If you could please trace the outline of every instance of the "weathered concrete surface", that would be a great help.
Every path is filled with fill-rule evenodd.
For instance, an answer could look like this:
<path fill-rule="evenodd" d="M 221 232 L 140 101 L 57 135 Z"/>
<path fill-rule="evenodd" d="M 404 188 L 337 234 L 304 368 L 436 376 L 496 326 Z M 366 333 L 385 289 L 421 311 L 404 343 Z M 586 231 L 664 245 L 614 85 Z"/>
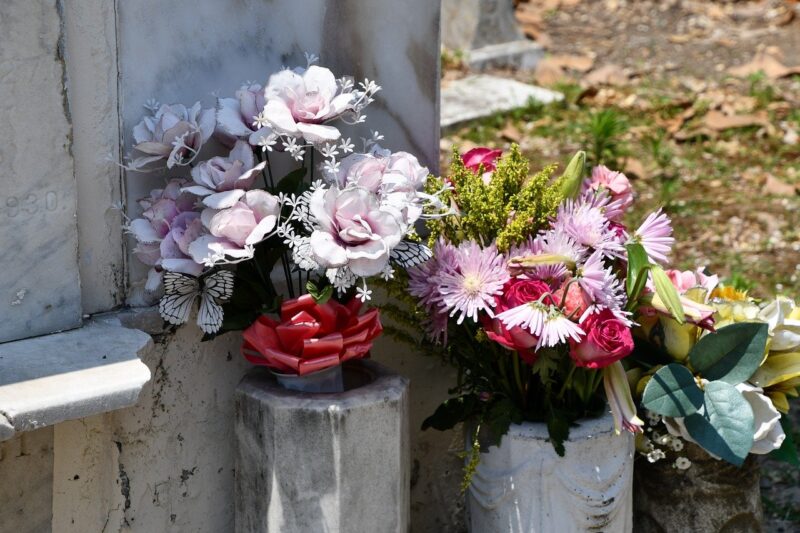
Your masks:
<path fill-rule="evenodd" d="M 507 111 L 527 105 L 530 100 L 544 104 L 563 99 L 563 95 L 554 91 L 508 79 L 487 75 L 475 75 L 458 80 L 454 80 L 441 90 L 441 126 L 445 128 L 503 111 Z"/>
<path fill-rule="evenodd" d="M 463 476 L 463 461 L 459 455 L 463 450 L 462 428 L 444 432 L 431 429 L 421 431 L 422 422 L 445 400 L 450 397 L 447 390 L 456 385 L 456 370 L 439 359 L 424 356 L 385 335 L 377 340 L 371 353 L 374 360 L 410 380 L 409 399 L 409 418 L 411 477 L 411 531 L 418 532 L 461 533 L 466 529 L 464 518 L 464 499 L 459 490 Z"/>
<path fill-rule="evenodd" d="M 442 0 L 442 37 L 444 46 L 451 50 L 457 50 L 463 53 L 468 64 L 474 70 L 484 70 L 494 67 L 512 67 L 533 70 L 544 55 L 542 47 L 532 41 L 527 40 L 516 22 L 512 0 Z"/>
<path fill-rule="evenodd" d="M 45 428 L 21 434 L 10 440 L 0 443 L 0 533 L 46 533 L 50 531 L 52 512 L 53 452 L 53 428 Z"/>
<path fill-rule="evenodd" d="M 0 134 L 0 180 L 3 186 L 0 192 L 0 315 L 0 342 L 29 337 L 78 326 L 81 319 L 81 295 L 77 261 L 76 190 L 71 149 L 70 113 L 65 95 L 62 49 L 63 23 L 57 0 L 5 0 L 0 9 Z"/>
<path fill-rule="evenodd" d="M 240 533 L 335 531 L 354 533 L 392 532 L 403 533 L 409 530 L 408 380 L 371 361 L 361 361 L 345 368 L 346 392 L 336 394 L 309 394 L 283 389 L 265 369 L 254 370 L 243 380 L 236 393 L 236 531 Z M 372 380 L 365 384 L 347 386 L 348 378 L 357 383 Z"/>
<path fill-rule="evenodd" d="M 636 461 L 634 480 L 634 523 L 636 533 L 659 533 L 677 531 L 692 531 L 712 533 L 749 533 L 762 531 L 763 516 L 760 493 L 760 470 L 755 458 L 750 455 L 741 468 L 713 458 L 693 443 L 687 443 L 681 455 L 688 457 L 692 463 L 691 467 L 683 471 L 673 468 L 671 460 L 662 460 L 652 464 L 641 458 Z"/>
<path fill-rule="evenodd" d="M 64 28 L 64 47 L 67 93 L 73 128 L 72 150 L 78 198 L 77 218 L 79 243 L 82 308 L 84 314 L 107 311 L 123 303 L 125 284 L 122 236 L 122 211 L 116 207 L 122 198 L 119 123 L 117 88 L 116 2 L 101 0 L 62 1 Z"/>
<path fill-rule="evenodd" d="M 153 346 L 150 337 L 143 332 L 125 328 L 112 318 L 96 318 L 80 329 L 2 344 L 0 350 L 0 414 L 17 432 L 26 431 L 129 406 L 135 403 L 143 386 L 150 378 L 150 371 L 139 359 Z M 12 436 L 0 429 L 0 439 Z"/>
<path fill-rule="evenodd" d="M 483 453 L 467 494 L 470 530 L 475 533 L 536 533 L 543 532 L 576 533 L 590 531 L 602 531 L 610 533 L 630 533 L 632 528 L 633 436 L 628 433 L 615 435 L 611 415 L 581 420 L 578 427 L 571 428 L 569 438 L 565 443 L 565 457 L 559 457 L 551 444 L 545 424 L 527 423 L 511 426 L 498 447 L 491 447 L 488 452 Z"/>
<path fill-rule="evenodd" d="M 173 334 L 157 336 L 154 348 L 142 358 L 154 376 L 143 389 L 135 406 L 99 417 L 71 422 L 56 428 L 56 471 L 59 475 L 55 501 L 54 532 L 83 533 L 97 531 L 139 533 L 171 532 L 222 533 L 233 531 L 234 455 L 233 405 L 235 388 L 250 365 L 239 355 L 240 335 L 227 335 L 206 343 L 198 343 L 201 333 L 194 324 L 189 324 Z M 64 476 L 75 481 L 65 483 Z"/>

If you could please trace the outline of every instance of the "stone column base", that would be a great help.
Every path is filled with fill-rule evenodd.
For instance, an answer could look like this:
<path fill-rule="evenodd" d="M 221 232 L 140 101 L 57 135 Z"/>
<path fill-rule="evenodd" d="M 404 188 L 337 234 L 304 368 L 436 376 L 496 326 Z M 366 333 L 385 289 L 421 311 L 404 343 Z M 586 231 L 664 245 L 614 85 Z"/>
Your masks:
<path fill-rule="evenodd" d="M 254 369 L 243 379 L 236 392 L 236 467 L 235 530 L 239 533 L 346 532 L 350 533 L 405 532 L 409 530 L 410 494 L 408 405 L 408 380 L 371 361 L 359 361 L 345 367 L 345 392 L 336 394 L 310 394 L 282 389 L 266 369 Z"/>
<path fill-rule="evenodd" d="M 467 63 L 472 70 L 483 71 L 494 68 L 513 68 L 519 70 L 533 71 L 544 56 L 544 49 L 536 42 L 524 39 L 490 45 L 470 50 L 467 54 Z"/>

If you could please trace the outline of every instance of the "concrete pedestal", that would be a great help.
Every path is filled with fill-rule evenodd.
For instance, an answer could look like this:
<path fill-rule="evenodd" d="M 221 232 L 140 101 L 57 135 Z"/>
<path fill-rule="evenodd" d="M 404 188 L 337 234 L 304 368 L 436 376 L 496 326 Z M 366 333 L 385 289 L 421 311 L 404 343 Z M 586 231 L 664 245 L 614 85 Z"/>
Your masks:
<path fill-rule="evenodd" d="M 627 433 L 614 435 L 611 416 L 584 420 L 571 430 L 564 458 L 555 453 L 544 424 L 530 423 L 512 425 L 498 447 L 491 447 L 487 453 L 483 453 L 467 495 L 470 531 L 474 533 L 574 533 L 590 531 L 602 531 L 606 533 L 628 533 L 632 531 L 633 437 Z"/>
<path fill-rule="evenodd" d="M 336 394 L 310 394 L 283 389 L 267 371 L 255 369 L 244 378 L 236 392 L 236 467 L 235 530 L 239 533 L 345 532 L 352 533 L 396 532 L 405 533 L 409 528 L 410 474 L 409 467 L 408 380 L 371 361 L 359 361 L 344 368 L 345 392 Z"/>

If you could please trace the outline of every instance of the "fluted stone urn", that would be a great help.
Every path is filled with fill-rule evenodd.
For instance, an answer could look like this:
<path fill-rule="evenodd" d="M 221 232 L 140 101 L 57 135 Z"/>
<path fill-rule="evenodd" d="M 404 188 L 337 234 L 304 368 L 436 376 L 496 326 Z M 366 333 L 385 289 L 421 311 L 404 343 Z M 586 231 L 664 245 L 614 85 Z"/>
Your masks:
<path fill-rule="evenodd" d="M 498 447 L 490 447 L 488 453 L 483 453 L 467 493 L 468 522 L 471 533 L 574 533 L 590 531 L 602 531 L 606 533 L 628 533 L 632 531 L 633 438 L 629 433 L 615 434 L 611 415 L 583 420 L 570 430 L 570 437 L 565 443 L 565 457 L 558 457 L 550 441 L 546 425 L 542 423 L 525 423 L 511 426 Z"/>
<path fill-rule="evenodd" d="M 404 533 L 409 529 L 410 495 L 408 402 L 409 380 L 368 359 L 345 364 L 343 371 L 345 391 L 340 393 L 311 393 L 285 389 L 266 369 L 254 369 L 243 379 L 236 392 L 236 445 L 235 532 L 240 533 L 305 533 L 309 532 Z"/>

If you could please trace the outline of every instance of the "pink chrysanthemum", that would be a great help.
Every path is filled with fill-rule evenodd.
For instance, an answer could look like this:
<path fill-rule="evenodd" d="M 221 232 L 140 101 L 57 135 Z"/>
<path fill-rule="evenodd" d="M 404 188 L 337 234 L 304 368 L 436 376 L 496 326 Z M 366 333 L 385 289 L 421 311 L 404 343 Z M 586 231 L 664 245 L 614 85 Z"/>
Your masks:
<path fill-rule="evenodd" d="M 642 245 L 647 253 L 650 261 L 664 264 L 668 261 L 667 257 L 671 250 L 674 241 L 670 219 L 660 210 L 650 214 L 632 236 L 631 241 Z"/>
<path fill-rule="evenodd" d="M 569 319 L 555 306 L 541 303 L 537 301 L 524 304 L 500 313 L 497 318 L 501 320 L 506 327 L 510 329 L 517 326 L 528 331 L 534 336 L 538 338 L 536 349 L 555 346 L 566 342 L 570 338 L 578 343 L 585 333 L 580 326 Z"/>
<path fill-rule="evenodd" d="M 439 288 L 443 304 L 450 310 L 450 316 L 459 315 L 456 323 L 461 324 L 466 316 L 474 321 L 478 322 L 478 312 L 483 311 L 493 318 L 492 308 L 495 304 L 495 296 L 501 294 L 503 286 L 509 278 L 505 258 L 499 253 L 494 245 L 482 249 L 475 241 L 468 241 L 459 245 L 456 252 L 457 272 L 441 271 L 437 277 L 440 283 Z"/>
<path fill-rule="evenodd" d="M 604 212 L 604 207 L 595 204 L 598 200 L 598 196 L 590 195 L 576 201 L 570 199 L 563 202 L 559 208 L 552 227 L 557 233 L 564 233 L 573 239 L 577 244 L 600 251 L 607 257 L 619 256 L 624 250 L 617 240 L 611 228 L 609 220 Z"/>

